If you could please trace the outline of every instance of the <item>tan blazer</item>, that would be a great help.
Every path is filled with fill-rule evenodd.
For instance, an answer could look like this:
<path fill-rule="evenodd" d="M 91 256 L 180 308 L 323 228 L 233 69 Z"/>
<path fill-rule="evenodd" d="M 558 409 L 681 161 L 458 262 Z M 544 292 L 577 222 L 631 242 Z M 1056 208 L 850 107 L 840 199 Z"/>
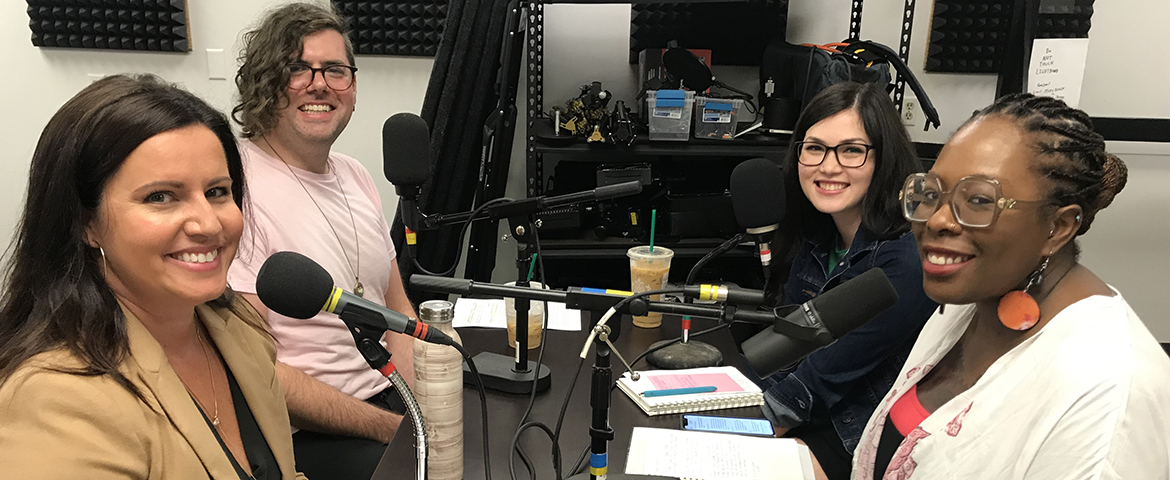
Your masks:
<path fill-rule="evenodd" d="M 43 479 L 160 479 L 239 480 L 229 459 L 180 380 L 167 361 L 161 346 L 136 318 L 126 312 L 130 355 L 119 368 L 141 390 L 145 403 L 106 376 L 91 377 L 55 372 L 44 367 L 79 367 L 81 362 L 65 350 L 45 352 L 24 363 L 0 388 L 0 479 L 38 480 Z M 196 310 L 234 376 L 280 467 L 283 479 L 304 479 L 295 472 L 289 420 L 283 394 L 274 370 L 275 348 L 272 338 L 248 325 L 227 310 L 201 305 Z"/>

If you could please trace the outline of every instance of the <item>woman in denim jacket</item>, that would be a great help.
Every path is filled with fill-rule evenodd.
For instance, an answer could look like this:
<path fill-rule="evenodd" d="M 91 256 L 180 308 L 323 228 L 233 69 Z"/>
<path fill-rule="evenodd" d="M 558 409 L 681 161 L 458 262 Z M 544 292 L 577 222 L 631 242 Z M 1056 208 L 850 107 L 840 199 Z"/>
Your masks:
<path fill-rule="evenodd" d="M 898 204 L 898 192 L 906 176 L 924 170 L 889 96 L 869 84 L 843 83 L 825 89 L 809 102 L 798 120 L 787 155 L 785 186 L 789 210 L 780 230 L 791 264 L 781 304 L 801 304 L 872 268 L 881 268 L 897 290 L 900 299 L 894 306 L 826 348 L 814 353 L 789 370 L 760 381 L 766 390 L 764 412 L 782 435 L 803 439 L 830 479 L 849 478 L 853 452 L 869 417 L 893 383 L 921 329 L 937 306 L 922 291 L 922 269 L 915 242 Z"/>

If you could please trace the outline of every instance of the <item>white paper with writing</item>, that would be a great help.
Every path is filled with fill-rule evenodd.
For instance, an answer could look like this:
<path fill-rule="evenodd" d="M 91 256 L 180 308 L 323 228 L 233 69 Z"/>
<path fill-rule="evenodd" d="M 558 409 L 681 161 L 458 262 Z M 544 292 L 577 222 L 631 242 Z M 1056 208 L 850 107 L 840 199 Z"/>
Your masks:
<path fill-rule="evenodd" d="M 1079 104 L 1089 43 L 1089 38 L 1081 39 L 1038 39 L 1034 40 L 1028 75 L 1028 92 L 1037 95 L 1048 96 L 1063 100 L 1070 106 L 1076 108 Z"/>
<path fill-rule="evenodd" d="M 685 479 L 709 480 L 812 480 L 813 476 L 808 449 L 792 439 L 756 437 L 729 434 L 635 427 L 632 435 L 625 473 L 632 474 L 673 476 Z"/>

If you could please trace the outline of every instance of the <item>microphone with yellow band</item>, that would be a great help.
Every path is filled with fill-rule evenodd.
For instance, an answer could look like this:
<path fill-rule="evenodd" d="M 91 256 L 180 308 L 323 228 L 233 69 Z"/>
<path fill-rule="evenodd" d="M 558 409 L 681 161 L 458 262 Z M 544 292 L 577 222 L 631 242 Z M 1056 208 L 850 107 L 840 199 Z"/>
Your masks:
<path fill-rule="evenodd" d="M 403 314 L 336 287 L 329 273 L 317 263 L 305 256 L 295 252 L 285 251 L 275 253 L 264 262 L 257 276 L 257 294 L 262 302 L 273 311 L 292 318 L 307 319 L 322 311 L 337 314 L 343 321 L 382 332 L 390 330 L 412 336 L 428 342 L 451 346 L 452 339 L 438 330 L 429 329 L 425 323 L 418 322 Z"/>

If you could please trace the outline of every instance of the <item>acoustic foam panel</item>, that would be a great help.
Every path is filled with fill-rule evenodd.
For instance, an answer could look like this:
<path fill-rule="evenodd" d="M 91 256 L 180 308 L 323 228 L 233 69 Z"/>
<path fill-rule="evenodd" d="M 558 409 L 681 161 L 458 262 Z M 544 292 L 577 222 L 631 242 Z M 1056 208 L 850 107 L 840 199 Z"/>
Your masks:
<path fill-rule="evenodd" d="M 448 8 L 448 0 L 375 1 L 333 0 L 334 6 L 347 20 L 350 31 L 350 39 L 357 54 L 425 56 L 432 57 L 436 54 L 442 35 Z"/>
<path fill-rule="evenodd" d="M 653 3 L 632 5 L 630 39 L 630 64 L 637 63 L 639 51 L 649 48 L 666 48 L 668 40 L 677 40 L 681 48 L 712 49 L 712 62 L 716 65 L 758 66 L 761 62 L 764 49 L 773 39 L 785 37 L 788 9 L 788 0 L 748 0 L 738 3 Z"/>
<path fill-rule="evenodd" d="M 935 0 L 925 70 L 932 72 L 978 73 L 998 73 L 1011 26 L 1013 0 Z M 1042 0 L 1035 32 L 1035 38 L 1086 38 L 1089 31 L 1093 0 Z"/>
<path fill-rule="evenodd" d="M 191 49 L 185 0 L 27 0 L 33 46 L 44 47 L 84 48 L 153 51 L 186 52 Z"/>

